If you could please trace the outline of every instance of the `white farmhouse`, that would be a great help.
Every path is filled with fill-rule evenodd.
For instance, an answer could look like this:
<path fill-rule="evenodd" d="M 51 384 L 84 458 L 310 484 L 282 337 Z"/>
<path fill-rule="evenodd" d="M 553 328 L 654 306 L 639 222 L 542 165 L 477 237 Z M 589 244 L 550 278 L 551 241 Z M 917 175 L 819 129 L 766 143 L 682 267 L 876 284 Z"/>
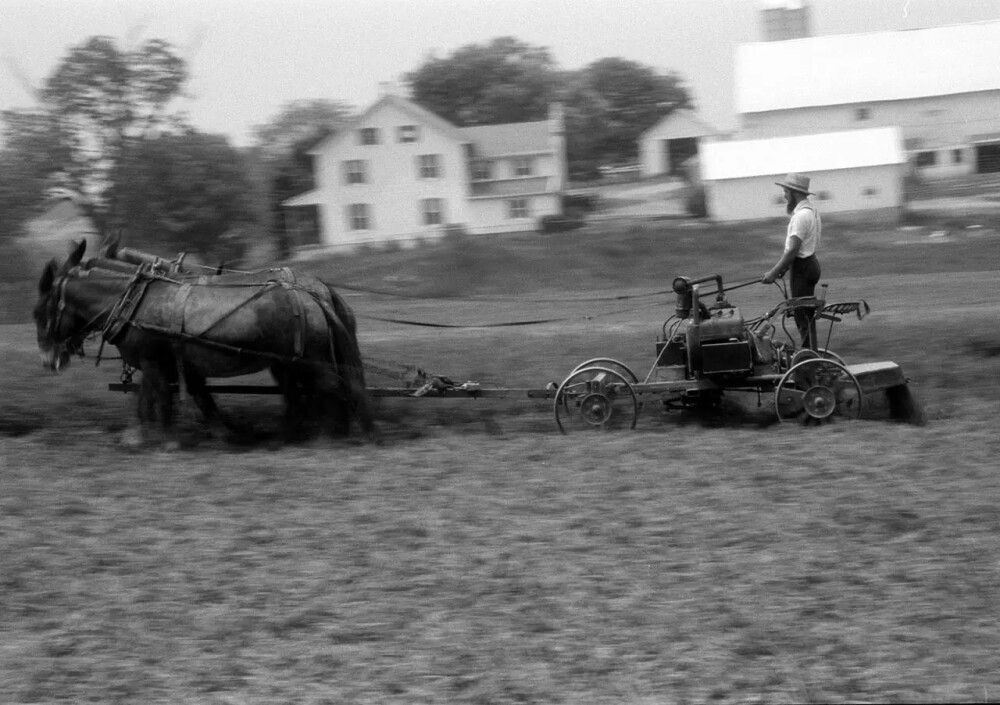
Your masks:
<path fill-rule="evenodd" d="M 283 202 L 286 208 L 316 206 L 319 218 L 319 246 L 326 248 L 349 248 L 364 244 L 405 243 L 442 236 L 448 226 L 459 226 L 473 234 L 536 230 L 540 216 L 561 213 L 566 174 L 564 122 L 561 106 L 554 105 L 547 121 L 460 128 L 406 98 L 387 92 L 344 129 L 320 142 L 310 152 L 314 159 L 315 189 Z"/>
<path fill-rule="evenodd" d="M 866 218 L 896 219 L 903 202 L 902 183 L 906 161 L 898 128 L 889 127 L 818 134 L 708 143 L 702 146 L 701 170 L 709 217 L 722 222 L 783 217 L 785 203 L 781 189 L 774 184 L 790 172 L 806 173 L 811 179 L 813 198 L 822 214 L 864 212 Z"/>
<path fill-rule="evenodd" d="M 739 115 L 741 138 L 759 138 L 894 126 L 900 127 L 905 148 L 919 177 L 929 179 L 972 173 L 1000 171 L 1000 23 L 996 21 L 904 31 L 812 37 L 782 41 L 745 44 L 737 48 L 735 70 L 736 108 Z"/>

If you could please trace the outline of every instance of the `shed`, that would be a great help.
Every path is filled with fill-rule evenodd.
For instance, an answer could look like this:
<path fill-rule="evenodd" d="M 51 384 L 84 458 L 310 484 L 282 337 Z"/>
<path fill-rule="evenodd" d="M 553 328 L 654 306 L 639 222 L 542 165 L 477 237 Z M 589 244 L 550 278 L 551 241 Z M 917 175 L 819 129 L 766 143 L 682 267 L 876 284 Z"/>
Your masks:
<path fill-rule="evenodd" d="M 644 178 L 665 175 L 683 175 L 683 166 L 688 159 L 699 156 L 700 145 L 703 140 L 718 135 L 717 130 L 699 118 L 693 111 L 683 109 L 672 112 L 639 136 L 639 147 L 641 174 Z"/>
<path fill-rule="evenodd" d="M 822 213 L 843 213 L 866 212 L 872 217 L 896 217 L 903 203 L 903 182 L 906 162 L 899 128 L 888 127 L 818 134 L 710 143 L 704 145 L 701 165 L 709 217 L 717 221 L 757 220 L 784 216 L 782 191 L 774 184 L 791 171 L 810 175 L 813 198 Z"/>

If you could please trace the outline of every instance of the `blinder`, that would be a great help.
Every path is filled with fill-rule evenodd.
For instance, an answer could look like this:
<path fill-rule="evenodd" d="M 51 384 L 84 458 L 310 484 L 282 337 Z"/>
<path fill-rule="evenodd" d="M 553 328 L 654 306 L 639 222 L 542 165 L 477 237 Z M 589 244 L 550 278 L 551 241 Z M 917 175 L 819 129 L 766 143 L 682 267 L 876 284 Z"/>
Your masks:
<path fill-rule="evenodd" d="M 78 333 L 60 337 L 67 306 L 65 295 L 67 282 L 74 269 L 58 278 L 53 285 L 52 298 L 49 305 L 50 309 L 46 326 L 45 334 L 46 340 L 51 343 L 57 356 L 64 351 L 70 355 L 84 357 L 83 342 L 90 332 L 90 325 L 83 326 Z"/>

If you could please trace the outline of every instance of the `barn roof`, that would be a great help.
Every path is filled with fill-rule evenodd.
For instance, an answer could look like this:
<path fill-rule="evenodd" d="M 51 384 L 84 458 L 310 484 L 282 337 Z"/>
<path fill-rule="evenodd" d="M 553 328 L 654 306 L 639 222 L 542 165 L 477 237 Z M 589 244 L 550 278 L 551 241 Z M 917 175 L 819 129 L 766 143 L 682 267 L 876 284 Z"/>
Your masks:
<path fill-rule="evenodd" d="M 1000 89 L 1000 20 L 913 30 L 813 37 L 784 41 L 743 44 L 737 47 L 735 71 L 736 110 L 739 114 L 806 107 L 907 99 Z"/>
<path fill-rule="evenodd" d="M 905 158 L 902 148 L 902 140 L 898 127 L 888 127 L 860 130 L 751 140 L 714 142 L 701 145 L 701 167 L 704 180 L 719 180 L 795 172 L 812 172 L 903 163 Z"/>

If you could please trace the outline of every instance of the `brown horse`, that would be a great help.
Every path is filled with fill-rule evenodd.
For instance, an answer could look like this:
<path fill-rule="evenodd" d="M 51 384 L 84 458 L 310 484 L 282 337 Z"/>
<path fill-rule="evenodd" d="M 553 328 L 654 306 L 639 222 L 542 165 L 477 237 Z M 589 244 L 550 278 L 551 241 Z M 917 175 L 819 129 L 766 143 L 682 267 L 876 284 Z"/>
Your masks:
<path fill-rule="evenodd" d="M 34 312 L 43 365 L 57 371 L 67 364 L 72 353 L 81 352 L 83 339 L 99 332 L 104 341 L 118 348 L 125 363 L 142 371 L 139 398 L 140 424 L 158 421 L 168 432 L 173 422 L 173 385 L 180 382 L 208 420 L 222 418 L 206 387 L 206 378 L 239 376 L 270 368 L 286 402 L 286 430 L 295 430 L 307 416 L 319 415 L 332 419 L 332 432 L 346 435 L 353 417 L 367 434 L 373 431 L 353 313 L 337 293 L 317 278 L 283 269 L 201 276 L 186 271 L 169 271 L 149 265 L 124 267 L 118 261 L 97 257 L 83 264 L 86 242 L 80 242 L 61 267 L 54 260 L 44 269 L 39 284 L 39 299 Z"/>

